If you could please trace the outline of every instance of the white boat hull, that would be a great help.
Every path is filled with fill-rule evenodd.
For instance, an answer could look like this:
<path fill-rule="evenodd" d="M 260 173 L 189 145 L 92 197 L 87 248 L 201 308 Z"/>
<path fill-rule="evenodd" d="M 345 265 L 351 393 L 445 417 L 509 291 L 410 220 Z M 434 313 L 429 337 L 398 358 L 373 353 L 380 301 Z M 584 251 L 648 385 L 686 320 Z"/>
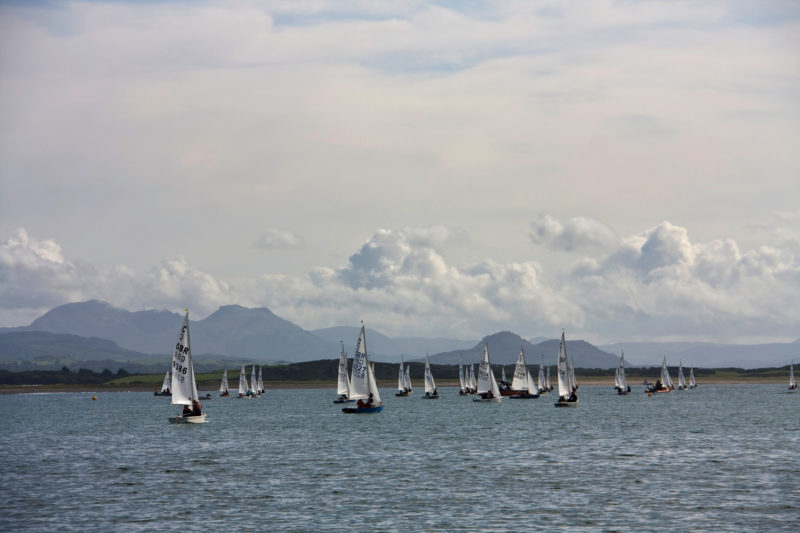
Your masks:
<path fill-rule="evenodd" d="M 170 423 L 178 424 L 189 423 L 206 423 L 206 414 L 204 413 L 200 415 L 188 416 L 169 417 L 168 419 Z"/>
<path fill-rule="evenodd" d="M 502 397 L 495 397 L 493 398 L 473 398 L 474 403 L 475 402 L 493 402 L 498 403 L 502 402 Z"/>

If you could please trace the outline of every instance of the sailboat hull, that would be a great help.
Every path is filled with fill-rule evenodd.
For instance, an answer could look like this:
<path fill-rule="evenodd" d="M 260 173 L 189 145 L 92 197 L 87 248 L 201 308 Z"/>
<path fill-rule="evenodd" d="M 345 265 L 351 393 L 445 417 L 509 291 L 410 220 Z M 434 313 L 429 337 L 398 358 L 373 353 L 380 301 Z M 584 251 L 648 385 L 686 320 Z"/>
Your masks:
<path fill-rule="evenodd" d="M 384 406 L 380 405 L 379 406 L 363 407 L 348 407 L 342 408 L 342 413 L 353 414 L 359 414 L 374 413 L 381 412 Z"/>
<path fill-rule="evenodd" d="M 337 399 L 332 402 L 336 404 L 347 403 L 353 403 L 356 401 L 352 399 Z"/>
<path fill-rule="evenodd" d="M 473 398 L 474 403 L 475 402 L 489 402 L 498 403 L 502 402 L 502 397 L 495 397 L 493 398 Z"/>
<path fill-rule="evenodd" d="M 555 407 L 577 407 L 578 405 L 578 401 L 571 402 L 565 401 L 558 401 L 554 403 Z"/>
<path fill-rule="evenodd" d="M 206 414 L 204 413 L 200 415 L 190 416 L 184 416 L 172 417 L 168 418 L 170 423 L 179 424 L 191 423 L 193 424 L 202 423 L 206 423 Z"/>
<path fill-rule="evenodd" d="M 165 392 L 155 391 L 154 394 L 154 396 L 163 396 L 170 397 L 172 396 L 171 392 Z"/>
<path fill-rule="evenodd" d="M 409 396 L 409 392 L 405 391 L 403 392 L 399 392 L 394 395 L 397 397 L 405 397 Z"/>

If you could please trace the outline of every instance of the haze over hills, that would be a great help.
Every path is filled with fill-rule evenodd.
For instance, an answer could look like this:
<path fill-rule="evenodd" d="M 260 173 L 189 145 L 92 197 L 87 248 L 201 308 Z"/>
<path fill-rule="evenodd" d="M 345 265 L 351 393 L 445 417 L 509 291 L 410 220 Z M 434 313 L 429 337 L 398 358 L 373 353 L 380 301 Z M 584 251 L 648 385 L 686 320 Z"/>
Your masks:
<path fill-rule="evenodd" d="M 462 356 L 464 363 L 477 363 L 483 356 L 484 344 L 488 345 L 490 360 L 492 364 L 500 364 L 507 365 L 516 363 L 521 347 L 525 350 L 526 362 L 530 365 L 536 365 L 542 362 L 542 356 L 546 365 L 556 365 L 560 341 L 556 339 L 547 340 L 534 345 L 516 334 L 505 331 L 484 337 L 481 341 L 468 349 L 445 352 L 431 355 L 431 362 L 438 364 L 457 364 Z M 574 362 L 576 367 L 589 368 L 615 368 L 620 359 L 612 354 L 603 352 L 594 346 L 582 340 L 566 341 L 567 354 Z"/>
<path fill-rule="evenodd" d="M 57 306 L 25 327 L 0 328 L 0 338 L 11 351 L 2 357 L 8 361 L 47 356 L 69 347 L 76 355 L 85 349 L 87 361 L 101 355 L 97 352 L 105 350 L 108 360 L 119 360 L 123 353 L 138 358 L 154 355 L 169 359 L 182 319 L 181 314 L 160 310 L 130 312 L 96 300 Z M 234 305 L 220 307 L 216 312 L 201 320 L 192 322 L 192 343 L 195 356 L 249 362 L 294 362 L 337 358 L 342 340 L 348 354 L 352 355 L 359 327 L 343 326 L 309 331 L 276 315 L 266 308 L 254 309 Z M 629 366 L 658 366 L 665 355 L 672 367 L 682 360 L 686 366 L 755 368 L 786 365 L 794 359 L 800 361 L 800 341 L 785 344 L 739 345 L 703 343 L 619 343 L 597 347 L 578 339 L 571 340 L 567 334 L 567 351 L 579 368 L 610 368 L 616 365 L 617 354 L 624 349 Z M 392 338 L 367 328 L 367 346 L 373 361 L 398 362 L 402 355 L 407 361 L 419 360 L 430 352 L 433 364 L 457 364 L 462 352 L 465 362 L 476 362 L 481 357 L 484 342 L 488 342 L 492 363 L 511 364 L 516 361 L 520 346 L 524 347 L 529 364 L 538 364 L 543 353 L 546 362 L 555 362 L 559 339 L 544 340 L 540 337 L 528 341 L 511 332 L 494 333 L 479 342 L 453 339 L 404 337 Z M 44 332 L 76 336 L 80 338 L 36 336 L 4 337 L 15 332 Z M 104 339 L 117 345 L 97 344 Z"/>

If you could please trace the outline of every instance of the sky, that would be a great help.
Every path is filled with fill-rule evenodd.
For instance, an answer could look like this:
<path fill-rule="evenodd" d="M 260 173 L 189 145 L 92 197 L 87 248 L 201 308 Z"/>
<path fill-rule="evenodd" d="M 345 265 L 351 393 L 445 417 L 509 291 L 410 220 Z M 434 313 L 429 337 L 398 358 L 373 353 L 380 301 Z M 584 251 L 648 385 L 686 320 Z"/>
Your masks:
<path fill-rule="evenodd" d="M 0 326 L 24 326 L 54 306 L 97 298 L 129 310 L 190 308 L 193 318 L 203 318 L 224 304 L 265 307 L 306 329 L 364 323 L 387 335 L 475 339 L 502 330 L 533 336 L 582 338 L 594 343 L 689 340 L 746 343 L 791 341 L 800 337 L 800 3 L 789 1 L 465 1 L 158 1 L 0 2 Z"/>

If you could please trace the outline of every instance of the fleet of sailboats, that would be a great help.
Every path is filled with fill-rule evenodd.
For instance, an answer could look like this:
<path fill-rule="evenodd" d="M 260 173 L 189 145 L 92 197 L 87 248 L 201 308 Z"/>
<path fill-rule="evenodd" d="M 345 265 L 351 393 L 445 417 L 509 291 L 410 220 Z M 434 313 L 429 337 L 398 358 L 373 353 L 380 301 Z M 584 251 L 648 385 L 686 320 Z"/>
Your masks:
<path fill-rule="evenodd" d="M 206 421 L 206 415 L 199 401 L 191 352 L 188 308 L 180 331 L 173 355 L 171 385 L 172 397 L 171 404 L 184 406 L 181 415 L 167 419 L 172 423 L 202 423 Z"/>

